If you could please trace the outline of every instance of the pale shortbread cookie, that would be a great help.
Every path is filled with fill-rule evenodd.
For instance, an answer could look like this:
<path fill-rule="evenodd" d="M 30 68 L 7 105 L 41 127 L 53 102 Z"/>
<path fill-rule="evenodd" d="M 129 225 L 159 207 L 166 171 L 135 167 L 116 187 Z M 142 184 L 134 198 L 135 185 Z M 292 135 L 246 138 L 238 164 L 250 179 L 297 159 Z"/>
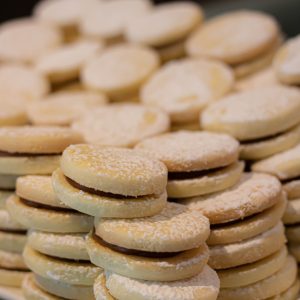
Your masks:
<path fill-rule="evenodd" d="M 217 269 L 224 269 L 231 268 L 255 262 L 268 256 L 274 253 L 283 247 L 286 242 L 284 231 L 284 227 L 281 221 L 277 225 L 261 234 L 251 238 L 243 241 L 225 245 L 218 245 L 210 247 L 210 253 L 209 264 L 212 268 Z"/>
<path fill-rule="evenodd" d="M 67 206 L 58 199 L 52 187 L 52 183 L 51 176 L 46 176 L 28 175 L 26 176 L 21 176 L 17 179 L 16 188 L 16 194 L 20 197 L 24 199 L 32 201 L 36 203 L 42 204 L 54 207 L 58 207 L 67 208 Z"/>
<path fill-rule="evenodd" d="M 186 45 L 187 52 L 192 56 L 206 56 L 218 59 L 230 64 L 235 64 L 243 62 L 256 57 L 270 48 L 278 38 L 279 30 L 277 22 L 272 16 L 259 12 L 242 10 L 224 14 L 216 17 L 210 20 L 190 37 Z"/>
<path fill-rule="evenodd" d="M 0 93 L 1 97 L 0 104 L 1 111 L 0 109 L 0 126 L 22 125 L 24 125 L 28 122 L 28 118 L 26 112 L 25 104 L 24 101 L 20 100 L 19 96 L 15 95 L 7 95 L 5 94 L 1 95 L 1 88 L 0 86 Z M 1 74 L 1 69 L 0 72 Z"/>
<path fill-rule="evenodd" d="M 151 137 L 140 142 L 135 148 L 141 152 L 161 160 L 167 167 L 169 172 L 186 172 L 212 169 L 229 165 L 237 161 L 239 153 L 239 144 L 235 139 L 228 135 L 206 132 L 195 132 L 182 131 L 174 133 L 168 133 L 154 137 Z"/>
<path fill-rule="evenodd" d="M 169 127 L 169 118 L 167 114 L 157 108 L 144 106 L 137 104 L 115 104 L 95 109 L 86 114 L 81 118 L 73 123 L 72 128 L 82 134 L 85 138 L 86 142 L 96 144 L 111 146 L 131 147 L 145 138 L 153 136 L 168 131 Z"/>
<path fill-rule="evenodd" d="M 192 209 L 200 210 L 205 216 L 209 218 L 211 224 L 225 223 L 230 221 L 242 219 L 269 208 L 278 202 L 282 198 L 281 189 L 281 185 L 279 181 L 276 177 L 265 174 L 251 173 L 244 173 L 238 183 L 232 187 L 226 190 L 208 195 L 194 197 L 192 198 L 187 198 L 182 202 L 187 205 Z"/>
<path fill-rule="evenodd" d="M 218 271 L 218 276 L 220 279 L 220 284 L 221 288 L 236 288 L 246 286 L 254 283 L 264 279 L 274 274 L 285 265 L 287 258 L 288 252 L 285 246 L 283 248 L 271 255 L 261 260 L 257 261 L 253 263 L 242 266 Z"/>
<path fill-rule="evenodd" d="M 128 218 L 152 216 L 160 212 L 165 207 L 167 199 L 167 193 L 155 194 L 136 197 L 117 198 L 112 195 L 99 195 L 83 191 L 71 185 L 60 169 L 58 169 L 52 173 L 52 182 L 54 190 L 60 200 L 67 205 L 78 211 L 92 216 L 99 217 Z"/>
<path fill-rule="evenodd" d="M 59 46 L 62 42 L 62 38 L 59 31 L 55 28 L 37 20 L 28 18 L 21 19 L 13 20 L 2 24 L 0 28 L 0 61 L 12 61 L 24 63 L 33 63 L 38 57 Z"/>
<path fill-rule="evenodd" d="M 26 228 L 26 227 L 21 224 L 13 219 L 12 219 L 10 215 L 6 209 L 0 209 L 0 230 L 6 230 L 11 231 L 9 230 L 16 231 L 21 231 L 25 232 Z"/>
<path fill-rule="evenodd" d="M 51 256 L 69 259 L 78 260 L 90 260 L 86 249 L 84 235 L 75 233 L 73 234 L 68 233 L 66 234 L 54 233 L 50 233 L 39 231 L 29 231 L 28 236 L 28 245 L 34 249 L 44 254 Z"/>
<path fill-rule="evenodd" d="M 265 300 L 295 300 L 295 299 L 299 300 L 298 296 L 300 288 L 300 286 L 299 279 L 296 279 L 294 283 L 286 290 L 280 294 L 273 297 L 268 298 Z"/>
<path fill-rule="evenodd" d="M 158 214 L 151 217 L 143 218 L 123 219 L 95 218 L 95 233 L 105 241 L 111 244 L 119 246 L 124 248 L 150 252 L 179 252 L 199 247 L 205 242 L 209 235 L 209 223 L 207 218 L 197 211 L 193 211 L 182 205 L 175 203 L 168 203 L 166 207 Z"/>
<path fill-rule="evenodd" d="M 276 204 L 260 213 L 250 216 L 246 219 L 231 223 L 227 225 L 226 223 L 221 226 L 211 226 L 211 232 L 208 241 L 207 240 L 208 245 L 213 245 L 228 244 L 238 242 L 247 239 L 251 238 L 268 230 L 277 224 L 281 219 L 285 211 L 287 203 L 286 197 L 283 193 L 281 198 Z"/>
<path fill-rule="evenodd" d="M 159 66 L 159 59 L 157 54 L 152 50 L 139 45 L 127 44 L 123 44 L 108 48 L 100 55 L 90 60 L 82 70 L 81 77 L 84 84 L 89 88 L 99 90 L 105 93 L 112 99 L 120 97 L 125 98 L 133 94 L 137 94 L 141 85 L 148 79 Z"/>
<path fill-rule="evenodd" d="M 291 39 L 286 42 L 277 53 L 277 54 L 274 60 L 274 65 L 275 71 L 277 76 L 280 81 L 286 84 L 290 84 L 299 85 L 300 83 L 300 53 L 299 55 L 300 47 L 300 37 L 299 35 Z"/>
<path fill-rule="evenodd" d="M 182 2 L 164 4 L 157 6 L 148 14 L 135 19 L 130 22 L 126 29 L 126 36 L 129 41 L 156 47 L 159 47 L 171 44 L 175 42 L 180 41 L 188 36 L 202 21 L 204 17 L 201 7 L 191 2 L 181 1 Z"/>
<path fill-rule="evenodd" d="M 300 122 L 300 115 L 298 112 L 300 109 L 300 91 L 294 88 L 283 87 L 279 86 L 273 86 L 259 89 L 243 91 L 226 97 L 219 101 L 211 105 L 203 111 L 200 120 L 203 129 L 208 130 L 228 133 L 240 140 L 251 140 L 276 134 L 284 131 L 294 126 Z"/>
<path fill-rule="evenodd" d="M 87 236 L 86 245 L 92 263 L 105 269 L 127 277 L 145 280 L 164 281 L 171 281 L 189 278 L 196 275 L 201 271 L 208 261 L 209 253 L 208 247 L 204 244 L 195 249 L 184 251 L 171 257 L 163 258 L 153 258 L 134 255 L 128 255 L 112 250 L 109 248 L 100 244 L 96 238 L 91 234 Z"/>
<path fill-rule="evenodd" d="M 252 165 L 251 169 L 256 172 L 270 173 L 276 176 L 281 180 L 285 180 L 294 178 L 300 176 L 300 144 L 298 144 L 292 148 L 280 153 L 274 155 L 270 157 L 257 162 Z"/>
<path fill-rule="evenodd" d="M 0 250 L 0 268 L 15 270 L 14 269 L 26 270 L 28 269 L 26 265 L 23 260 L 22 254 L 18 253 L 16 253 Z"/>
<path fill-rule="evenodd" d="M 242 143 L 241 147 L 240 156 L 242 159 L 249 160 L 260 160 L 289 149 L 293 147 L 300 142 L 300 125 L 297 126 L 287 131 L 273 137 L 267 138 L 260 141 L 255 141 L 247 143 Z"/>
<path fill-rule="evenodd" d="M 129 196 L 138 196 L 156 194 L 161 194 L 165 189 L 167 182 L 167 170 L 164 164 L 157 160 L 143 155 L 134 150 L 120 148 L 104 147 L 93 145 L 81 144 L 83 145 L 70 145 L 63 153 L 61 161 L 61 167 L 63 174 L 81 185 L 104 192 Z"/>
<path fill-rule="evenodd" d="M 287 193 L 288 199 L 293 199 L 300 198 L 300 179 L 296 179 L 288 182 L 284 184 L 283 183 L 283 188 L 286 193 Z"/>
<path fill-rule="evenodd" d="M 35 102 L 27 106 L 27 112 L 29 120 L 35 125 L 52 125 L 65 126 L 69 125 L 76 120 L 82 117 L 82 115 L 93 110 L 95 108 L 103 105 L 107 103 L 108 101 L 107 97 L 103 94 L 99 92 L 87 91 L 63 91 L 58 92 L 54 93 L 44 98 L 43 101 Z M 0 115 L 0 121 L 1 119 L 1 113 Z"/>
<path fill-rule="evenodd" d="M 30 247 L 26 246 L 23 253 L 24 260 L 27 266 L 35 273 L 43 277 L 48 278 L 53 280 L 57 280 L 63 283 L 69 284 L 89 286 L 92 285 L 97 276 L 102 272 L 101 268 L 95 266 L 88 262 L 82 262 L 66 260 L 61 259 L 44 255 L 34 250 Z"/>
<path fill-rule="evenodd" d="M 220 62 L 211 60 L 191 59 L 185 59 L 183 60 L 173 61 L 165 65 L 150 78 L 143 87 L 141 91 L 141 99 L 143 103 L 159 107 L 165 111 L 170 115 L 172 122 L 192 122 L 197 120 L 200 112 L 205 106 L 229 92 L 233 86 L 234 81 L 234 77 L 230 68 Z"/>
<path fill-rule="evenodd" d="M 291 244 L 300 244 L 300 226 L 297 224 L 294 225 L 286 226 L 286 236 L 288 240 Z"/>
<path fill-rule="evenodd" d="M 0 230 L 0 250 L 6 251 L 8 252 L 17 253 L 21 254 L 25 245 L 27 241 L 26 232 L 22 233 L 1 231 L 1 228 Z"/>
<path fill-rule="evenodd" d="M 80 72 L 85 63 L 90 59 L 101 51 L 104 45 L 100 42 L 85 40 L 80 40 L 70 44 L 66 45 L 56 49 L 39 58 L 35 63 L 35 69 L 48 78 L 50 82 L 55 83 L 59 83 L 66 82 L 70 80 L 74 80 L 79 77 Z"/>
<path fill-rule="evenodd" d="M 292 256 L 288 256 L 287 260 L 284 266 L 280 269 L 274 274 L 262 280 L 250 285 L 243 287 L 231 288 L 225 289 L 221 289 L 219 294 L 218 299 L 222 300 L 261 299 L 267 299 L 271 297 L 275 296 L 284 292 L 290 287 L 292 286 L 296 279 L 297 273 L 297 265 L 295 260 Z"/>
<path fill-rule="evenodd" d="M 16 185 L 16 181 L 18 177 L 19 176 L 8 174 L 0 174 L 0 200 L 2 197 L 2 192 L 5 193 L 11 190 L 12 191 L 14 190 Z M 1 203 L 0 204 L 0 209 L 1 207 Z M 1 202 L 1 199 L 0 201 Z"/>
<path fill-rule="evenodd" d="M 1 286 L 0 289 L 0 296 L 2 299 L 17 300 L 24 300 L 24 297 L 22 292 L 19 286 L 15 287 Z M 36 299 L 31 299 L 34 300 Z"/>
<path fill-rule="evenodd" d="M 161 282 L 145 281 L 136 279 L 132 279 L 113 273 L 101 274 L 96 280 L 94 284 L 94 291 L 97 300 L 105 299 L 107 300 L 114 299 L 151 300 L 151 299 L 164 300 L 216 300 L 219 290 L 220 283 L 216 272 L 208 266 L 205 266 L 201 273 L 189 279 L 171 282 Z M 105 293 L 111 294 L 111 298 L 102 298 Z"/>
<path fill-rule="evenodd" d="M 124 32 L 126 27 L 129 22 L 147 14 L 151 9 L 151 2 L 147 0 L 110 0 L 99 4 L 82 16 L 79 26 L 81 34 L 90 38 L 104 39 L 110 43 L 123 39 Z"/>
<path fill-rule="evenodd" d="M 2 99 L 4 103 L 14 101 L 11 105 L 15 104 L 20 107 L 19 109 L 23 108 L 23 104 L 34 101 L 39 100 L 43 97 L 49 92 L 50 88 L 48 81 L 40 74 L 32 68 L 28 66 L 16 64 L 1 64 L 0 69 L 0 94 Z M 3 113 L 1 108 L 1 114 Z"/>
<path fill-rule="evenodd" d="M 40 287 L 45 291 L 59 297 L 63 297 L 61 298 L 63 299 L 82 300 L 84 299 L 88 300 L 90 299 L 94 299 L 93 288 L 93 286 L 75 285 L 63 283 L 58 280 L 55 280 L 35 275 L 35 280 L 38 286 Z"/>
<path fill-rule="evenodd" d="M 13 217 L 17 221 L 27 228 L 39 230 L 48 232 L 65 233 L 84 233 L 89 231 L 92 227 L 93 222 L 92 218 L 86 215 L 79 213 L 75 211 L 58 211 L 54 209 L 46 208 L 41 208 L 32 206 L 25 202 L 17 196 L 13 195 L 7 201 L 7 208 L 9 212 Z"/>
<path fill-rule="evenodd" d="M 74 130 L 67 128 L 52 126 L 12 126 L 8 127 L 0 127 L 0 151 L 7 152 L 14 154 L 23 153 L 25 157 L 28 154 L 57 154 L 62 152 L 65 148 L 71 144 L 76 144 L 82 142 L 82 137 Z"/>
<path fill-rule="evenodd" d="M 287 207 L 282 219 L 285 224 L 295 224 L 300 223 L 300 199 L 298 198 L 299 199 L 295 199 L 288 201 Z"/>

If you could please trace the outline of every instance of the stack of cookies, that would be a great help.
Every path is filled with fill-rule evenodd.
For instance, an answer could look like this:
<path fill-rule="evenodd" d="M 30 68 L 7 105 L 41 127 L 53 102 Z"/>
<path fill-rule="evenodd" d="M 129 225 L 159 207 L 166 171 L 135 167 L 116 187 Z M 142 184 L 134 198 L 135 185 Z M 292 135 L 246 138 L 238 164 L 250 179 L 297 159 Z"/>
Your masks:
<path fill-rule="evenodd" d="M 281 221 L 286 205 L 286 197 L 282 190 L 281 184 L 276 177 L 267 174 L 249 173 L 244 173 L 239 182 L 234 186 L 224 191 L 203 196 L 195 197 L 183 200 L 188 207 L 199 211 L 209 218 L 211 225 L 211 234 L 208 240 L 210 251 L 209 265 L 217 271 L 221 282 L 221 289 L 218 299 L 230 300 L 251 299 L 274 299 L 295 299 L 299 290 L 299 285 L 297 277 L 297 265 L 295 259 L 288 254 L 285 244 L 286 240 L 284 232 L 284 227 Z"/>
<path fill-rule="evenodd" d="M 61 161 L 61 169 L 54 172 L 52 177 L 54 189 L 59 199 L 67 205 L 95 217 L 94 229 L 88 236 L 86 242 L 89 255 L 92 262 L 106 271 L 95 280 L 94 291 L 97 299 L 149 299 L 154 297 L 172 300 L 177 292 L 186 299 L 216 299 L 219 288 L 219 281 L 215 272 L 206 265 L 209 254 L 205 242 L 209 234 L 209 222 L 202 214 L 179 204 L 166 202 L 167 169 L 164 164 L 155 159 L 146 156 L 134 150 L 88 145 L 69 146 L 64 152 Z"/>

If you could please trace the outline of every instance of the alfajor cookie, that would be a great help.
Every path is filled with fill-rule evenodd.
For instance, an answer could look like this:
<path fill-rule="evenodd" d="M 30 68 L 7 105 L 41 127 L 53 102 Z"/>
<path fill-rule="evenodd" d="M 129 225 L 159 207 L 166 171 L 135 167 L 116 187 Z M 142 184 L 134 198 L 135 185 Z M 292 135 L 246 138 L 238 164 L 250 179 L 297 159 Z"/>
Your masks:
<path fill-rule="evenodd" d="M 185 55 L 184 46 L 185 40 L 194 29 L 201 24 L 204 18 L 201 7 L 189 1 L 181 1 L 181 2 L 162 4 L 157 6 L 147 14 L 131 21 L 126 28 L 126 38 L 131 42 L 147 45 L 152 47 L 157 50 L 163 60 L 164 61 L 181 57 Z"/>
<path fill-rule="evenodd" d="M 231 69 L 221 62 L 211 60 L 191 59 L 185 59 L 183 60 L 173 61 L 165 65 L 160 69 L 146 82 L 141 91 L 141 98 L 142 102 L 148 105 L 156 106 L 167 112 L 173 122 L 178 124 L 195 122 L 199 116 L 199 112 L 210 103 L 223 96 L 231 90 L 234 82 L 234 77 Z"/>
<path fill-rule="evenodd" d="M 209 234 L 209 221 L 200 213 L 189 209 L 179 204 L 173 203 L 168 203 L 166 207 L 159 213 L 151 217 L 128 219 L 123 219 L 97 218 L 95 221 L 95 232 L 91 232 L 87 239 L 87 250 L 93 263 L 100 266 L 105 269 L 127 277 L 146 280 L 169 281 L 184 279 L 196 275 L 202 270 L 208 259 L 208 249 L 205 242 Z"/>
<path fill-rule="evenodd" d="M 93 110 L 93 109 L 106 104 L 108 100 L 106 96 L 100 92 L 86 91 L 60 91 L 62 92 L 57 92 L 43 98 L 43 101 L 35 102 L 28 105 L 26 110 L 28 115 L 28 117 L 32 124 L 37 125 L 67 126 L 82 117 L 82 115 Z M 1 121 L 1 114 L 0 119 Z"/>
<path fill-rule="evenodd" d="M 100 107 L 86 114 L 72 124 L 72 128 L 83 135 L 87 143 L 109 146 L 128 147 L 132 147 L 137 143 L 145 138 L 169 131 L 170 122 L 168 115 L 158 108 L 145 106 L 137 104 L 114 104 L 111 105 Z"/>
<path fill-rule="evenodd" d="M 276 74 L 278 78 L 282 83 L 286 84 L 290 84 L 299 85 L 300 81 L 300 57 L 299 53 L 300 45 L 300 36 L 296 36 L 285 43 L 280 49 L 276 55 L 273 63 Z"/>
<path fill-rule="evenodd" d="M 153 298 L 163 300 L 177 300 L 181 299 L 190 300 L 216 300 L 218 295 L 220 282 L 215 271 L 208 266 L 205 266 L 202 272 L 195 276 L 187 279 L 170 282 L 164 282 L 146 281 L 124 277 L 124 276 L 108 272 L 99 276 L 94 283 L 94 293 L 97 300 L 104 299 L 110 300 L 117 299 L 140 299 L 149 300 Z"/>
<path fill-rule="evenodd" d="M 157 158 L 163 162 L 167 167 L 169 172 L 167 185 L 168 197 L 173 198 L 184 198 L 199 195 L 207 194 L 225 189 L 235 184 L 240 178 L 242 174 L 244 165 L 238 161 L 239 145 L 235 139 L 227 135 L 207 132 L 196 132 L 180 131 L 173 133 L 169 133 L 146 139 L 136 145 L 135 149 L 148 156 Z"/>
<path fill-rule="evenodd" d="M 82 138 L 80 134 L 68 128 L 52 127 L 14 126 L 9 127 L 0 127 L 0 174 L 11 174 L 15 175 L 34 174 L 49 174 L 58 167 L 61 153 L 68 145 L 81 142 Z"/>
<path fill-rule="evenodd" d="M 159 65 L 159 59 L 156 53 L 152 50 L 143 46 L 131 44 L 120 44 L 122 45 L 113 46 L 107 49 L 101 54 L 93 58 L 86 64 L 81 73 L 81 78 L 84 84 L 89 88 L 101 91 L 108 95 L 113 100 L 120 101 L 136 97 L 142 84 L 152 75 Z"/>
<path fill-rule="evenodd" d="M 150 216 L 160 212 L 166 204 L 167 195 L 165 189 L 167 181 L 167 171 L 165 166 L 157 160 L 149 158 L 133 150 L 82 144 L 68 147 L 64 152 L 61 161 L 61 169 L 54 172 L 52 178 L 54 189 L 58 198 L 67 205 L 77 210 L 93 216 L 128 218 Z"/>
<path fill-rule="evenodd" d="M 55 28 L 32 18 L 24 18 L 5 22 L 0 26 L 0 61 L 4 62 L 11 61 L 23 63 L 32 63 L 39 57 L 49 51 L 59 46 L 62 42 L 62 38 L 59 31 Z"/>

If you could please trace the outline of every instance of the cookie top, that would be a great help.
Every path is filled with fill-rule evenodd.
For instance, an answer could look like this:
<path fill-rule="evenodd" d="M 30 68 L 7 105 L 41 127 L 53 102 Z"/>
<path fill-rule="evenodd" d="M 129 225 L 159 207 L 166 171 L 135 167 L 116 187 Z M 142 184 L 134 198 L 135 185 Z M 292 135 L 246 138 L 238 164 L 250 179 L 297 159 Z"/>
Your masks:
<path fill-rule="evenodd" d="M 253 171 L 260 172 L 268 173 L 272 174 L 276 176 L 281 180 L 285 180 L 297 177 L 300 175 L 300 143 L 294 147 L 290 149 L 274 155 L 268 158 L 259 161 L 255 163 L 251 167 Z"/>
<path fill-rule="evenodd" d="M 205 56 L 219 59 L 230 64 L 237 64 L 253 58 L 264 52 L 276 42 L 279 32 L 278 24 L 272 16 L 259 12 L 243 10 L 228 13 L 215 17 L 210 20 L 190 37 L 186 45 L 187 52 L 192 56 Z"/>
<path fill-rule="evenodd" d="M 292 127 L 300 122 L 300 114 L 298 113 L 300 109 L 300 91 L 294 88 L 283 87 L 279 86 L 274 86 L 259 89 L 243 91 L 226 97 L 214 103 L 204 110 L 200 119 L 203 128 L 207 130 L 222 132 L 228 133 L 240 140 L 249 140 L 264 137 L 282 132 Z"/>
<path fill-rule="evenodd" d="M 274 65 L 276 74 L 281 82 L 288 84 L 300 84 L 300 35 L 299 35 L 291 39 L 285 43 L 277 53 L 274 60 Z"/>
<path fill-rule="evenodd" d="M 156 194 L 162 193 L 165 189 L 167 181 L 167 170 L 164 164 L 157 160 L 149 158 L 133 150 L 120 148 L 105 147 L 94 145 L 80 144 L 82 145 L 70 145 L 63 153 L 61 161 L 61 169 L 65 175 L 81 185 L 104 192 L 129 196 L 136 196 Z"/>
<path fill-rule="evenodd" d="M 99 92 L 89 91 L 64 91 L 51 94 L 43 99 L 43 101 L 35 102 L 27 106 L 27 111 L 28 117 L 33 124 L 38 125 L 63 125 L 61 126 L 70 125 L 74 121 L 80 118 L 84 114 L 92 109 L 107 103 L 108 99 L 105 95 Z M 1 111 L 0 113 L 0 121 L 1 119 Z"/>
<path fill-rule="evenodd" d="M 159 59 L 157 54 L 153 50 L 137 45 L 126 44 L 114 46 L 109 48 L 100 55 L 89 61 L 82 71 L 82 79 L 84 84 L 89 87 L 100 90 L 108 94 L 127 92 L 129 90 L 138 88 L 159 66 Z"/>
<path fill-rule="evenodd" d="M 143 87 L 141 94 L 141 100 L 146 104 L 158 106 L 170 114 L 172 121 L 177 122 L 191 122 L 197 120 L 201 109 L 214 100 L 219 98 L 229 92 L 233 85 L 234 81 L 234 77 L 231 69 L 221 62 L 211 60 L 197 59 L 186 59 L 171 62 L 165 65 L 155 73 Z"/>
<path fill-rule="evenodd" d="M 71 144 L 74 144 L 82 142 L 82 138 L 80 134 L 68 128 L 59 127 L 51 126 L 46 127 L 46 126 L 13 126 L 9 127 L 0 127 L 0 150 L 6 152 L 12 153 L 45 154 L 52 154 L 61 153 L 65 148 Z"/>
<path fill-rule="evenodd" d="M 136 145 L 136 149 L 148 155 L 156 158 L 162 161 L 167 167 L 169 172 L 195 171 L 211 169 L 225 166 L 237 161 L 239 154 L 239 143 L 229 135 L 206 132 L 177 131 L 179 132 L 168 133 L 143 140 L 138 144 Z"/>
<path fill-rule="evenodd" d="M 38 100 L 49 92 L 50 88 L 48 81 L 40 74 L 33 69 L 27 66 L 14 64 L 1 64 L 0 69 L 0 92 L 1 98 L 5 97 L 9 101 L 9 97 L 19 98 L 15 100 L 19 100 L 25 102 L 29 102 L 34 100 Z"/>
<path fill-rule="evenodd" d="M 125 30 L 126 25 L 131 21 L 141 16 L 143 16 L 150 11 L 152 5 L 150 1 L 146 0 L 112 0 L 105 2 L 99 3 L 96 7 L 85 14 L 81 19 L 80 26 L 80 30 L 83 35 L 90 37 L 94 37 L 108 39 L 113 39 L 118 38 L 122 36 Z"/>
<path fill-rule="evenodd" d="M 100 107 L 91 111 L 76 122 L 74 122 L 72 127 L 83 135 L 86 141 L 90 143 L 95 143 L 103 145 L 116 146 L 131 147 L 144 138 L 168 131 L 169 127 L 169 118 L 167 114 L 157 108 L 143 106 L 136 104 L 115 104 L 112 105 Z"/>
<path fill-rule="evenodd" d="M 70 44 L 68 44 L 58 48 L 44 55 L 36 61 L 35 68 L 41 73 L 46 76 L 52 81 L 57 82 L 65 80 L 70 78 L 71 79 L 79 74 L 81 68 L 84 64 L 86 62 L 97 53 L 100 52 L 104 45 L 103 43 L 99 41 L 80 40 Z"/>
<path fill-rule="evenodd" d="M 106 242 L 115 245 L 129 249 L 133 249 L 142 251 L 157 252 L 177 252 L 186 250 L 196 248 L 203 244 L 209 236 L 209 222 L 207 218 L 202 215 L 199 211 L 191 210 L 185 206 L 175 203 L 168 203 L 166 207 L 158 214 L 151 217 L 128 219 L 118 219 L 100 218 L 95 220 L 95 228 L 96 234 Z"/>
<path fill-rule="evenodd" d="M 173 3 L 158 5 L 149 13 L 130 22 L 126 29 L 126 36 L 129 41 L 143 44 L 151 46 L 161 46 L 175 42 L 184 38 L 198 25 L 201 23 L 204 17 L 200 6 L 188 1 L 182 1 Z"/>
<path fill-rule="evenodd" d="M 262 211 L 270 207 L 279 201 L 281 196 L 281 185 L 279 181 L 276 177 L 267 174 L 251 173 L 244 173 L 239 182 L 234 186 L 224 191 L 202 196 L 193 197 L 185 200 L 184 203 L 188 205 L 191 209 L 195 209 L 200 211 L 207 217 L 209 218 L 211 224 L 215 224 L 222 223 L 245 218 L 246 217 Z"/>
<path fill-rule="evenodd" d="M 37 58 L 60 45 L 62 41 L 62 38 L 58 30 L 44 23 L 29 18 L 25 18 L 6 22 L 0 26 L 0 61 L 12 61 L 28 63 L 34 62 Z"/>

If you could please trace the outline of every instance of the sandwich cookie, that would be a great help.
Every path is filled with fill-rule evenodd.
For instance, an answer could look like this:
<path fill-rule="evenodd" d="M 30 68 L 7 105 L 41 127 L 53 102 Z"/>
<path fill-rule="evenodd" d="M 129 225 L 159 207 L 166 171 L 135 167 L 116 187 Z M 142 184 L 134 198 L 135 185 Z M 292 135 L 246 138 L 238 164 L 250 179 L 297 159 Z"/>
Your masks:
<path fill-rule="evenodd" d="M 196 132 L 180 131 L 173 133 L 169 133 L 146 139 L 136 145 L 135 149 L 148 156 L 154 157 L 162 161 L 167 167 L 169 172 L 168 177 L 167 191 L 170 198 L 183 198 L 206 194 L 226 189 L 235 184 L 240 178 L 242 174 L 244 165 L 242 162 L 238 162 L 239 144 L 235 139 L 227 135 L 207 132 Z"/>
<path fill-rule="evenodd" d="M 71 125 L 74 121 L 79 119 L 84 114 L 91 111 L 99 106 L 105 105 L 108 101 L 106 96 L 100 92 L 86 91 L 63 91 L 54 93 L 44 98 L 43 101 L 35 102 L 27 106 L 27 111 L 28 117 L 32 124 L 36 125 L 65 126 Z"/>
<path fill-rule="evenodd" d="M 128 147 L 132 147 L 140 141 L 148 137 L 163 133 L 168 131 L 170 125 L 169 116 L 158 108 L 145 106 L 137 104 L 128 104 L 116 104 L 100 107 L 89 112 L 73 123 L 72 128 L 83 135 L 87 143 L 109 146 Z"/>
<path fill-rule="evenodd" d="M 205 242 L 209 234 L 209 221 L 199 212 L 193 211 L 184 206 L 174 203 L 168 203 L 166 207 L 158 214 L 151 217 L 128 219 L 95 218 L 95 232 L 91 232 L 87 238 L 87 250 L 93 263 L 109 271 L 131 278 L 146 280 L 163 281 L 171 281 L 189 278 L 201 272 L 208 259 L 208 249 Z"/>
<path fill-rule="evenodd" d="M 36 20 L 32 18 L 23 18 L 15 20 L 9 21 L 2 24 L 0 28 L 0 61 L 5 62 L 32 63 L 39 57 L 49 51 L 59 46 L 62 42 L 62 38 L 59 31 L 55 28 L 45 23 Z"/>
<path fill-rule="evenodd" d="M 300 37 L 299 35 L 289 40 L 280 48 L 275 57 L 273 65 L 278 79 L 284 84 L 299 85 L 300 83 L 300 57 L 299 53 L 300 47 Z"/>
<path fill-rule="evenodd" d="M 63 204 L 58 199 L 53 190 L 51 182 L 51 177 L 44 176 L 27 176 L 18 178 L 16 189 L 16 194 L 10 197 L 7 202 L 7 208 L 12 216 L 27 228 L 49 232 L 64 233 L 81 233 L 88 232 L 92 226 L 92 218 L 77 212 Z"/>
<path fill-rule="evenodd" d="M 210 106 L 204 110 L 200 118 L 200 122 L 203 129 L 208 130 L 222 132 L 230 134 L 241 141 L 241 157 L 248 160 L 261 159 L 286 150 L 297 144 L 299 136 L 297 126 L 300 121 L 300 116 L 296 113 L 300 107 L 300 92 L 296 89 L 278 86 L 264 88 L 240 92 L 226 97 Z"/>
<path fill-rule="evenodd" d="M 273 297 L 267 298 L 267 300 L 290 300 L 299 299 L 298 296 L 300 288 L 300 284 L 298 279 L 296 279 L 294 283 L 286 290 L 280 294 Z"/>
<path fill-rule="evenodd" d="M 159 54 L 163 62 L 166 61 L 184 56 L 184 42 L 189 35 L 195 28 L 201 24 L 204 18 L 201 7 L 191 2 L 181 1 L 179 2 L 159 5 L 147 14 L 138 18 L 132 20 L 128 25 L 126 29 L 126 37 L 130 42 L 142 44 L 153 47 Z"/>
<path fill-rule="evenodd" d="M 104 1 L 96 6 L 91 10 L 84 14 L 80 21 L 79 28 L 82 35 L 86 37 L 98 40 L 105 40 L 109 44 L 115 44 L 124 41 L 124 34 L 127 24 L 133 20 L 141 16 L 144 16 L 150 12 L 152 8 L 151 0 L 112 0 L 110 1 Z"/>
<path fill-rule="evenodd" d="M 78 79 L 81 69 L 87 61 L 101 51 L 103 47 L 103 43 L 94 41 L 83 40 L 79 40 L 79 41 L 69 44 L 56 49 L 44 55 L 38 59 L 35 63 L 35 67 L 37 71 L 38 71 L 46 77 L 47 77 L 52 84 L 59 84 L 70 81 Z"/>
<path fill-rule="evenodd" d="M 89 61 L 84 67 L 81 73 L 81 78 L 84 85 L 91 89 L 98 90 L 105 93 L 114 101 L 127 101 L 127 99 L 138 98 L 139 90 L 140 88 L 146 81 L 159 67 L 159 58 L 155 51 L 152 50 L 143 46 L 130 44 L 120 44 L 122 45 L 113 46 L 107 49 L 101 54 L 89 60 Z"/>
<path fill-rule="evenodd" d="M 75 144 L 81 142 L 82 138 L 79 133 L 67 128 L 54 127 L 46 127 L 20 126 L 18 127 L 12 126 L 10 127 L 0 127 L 0 174 L 11 174 L 15 175 L 36 174 L 49 174 L 58 167 L 59 163 L 60 155 L 65 148 L 70 144 Z"/>
<path fill-rule="evenodd" d="M 146 281 L 124 277 L 124 276 L 113 273 L 107 272 L 105 274 L 101 274 L 96 280 L 94 286 L 94 293 L 97 300 L 106 299 L 104 300 L 123 299 L 141 299 L 148 300 L 152 299 L 165 300 L 177 300 L 181 299 L 188 300 L 213 300 L 217 299 L 220 283 L 216 272 L 208 266 L 204 266 L 202 272 L 195 276 L 187 279 L 169 282 Z"/>
<path fill-rule="evenodd" d="M 176 124 L 186 124 L 198 121 L 200 111 L 210 103 L 228 93 L 232 88 L 234 81 L 234 77 L 231 69 L 221 62 L 211 60 L 191 59 L 185 59 L 183 60 L 173 61 L 165 65 L 159 70 L 146 82 L 141 91 L 141 99 L 144 104 L 156 106 L 167 112 L 170 116 L 172 122 Z"/>

